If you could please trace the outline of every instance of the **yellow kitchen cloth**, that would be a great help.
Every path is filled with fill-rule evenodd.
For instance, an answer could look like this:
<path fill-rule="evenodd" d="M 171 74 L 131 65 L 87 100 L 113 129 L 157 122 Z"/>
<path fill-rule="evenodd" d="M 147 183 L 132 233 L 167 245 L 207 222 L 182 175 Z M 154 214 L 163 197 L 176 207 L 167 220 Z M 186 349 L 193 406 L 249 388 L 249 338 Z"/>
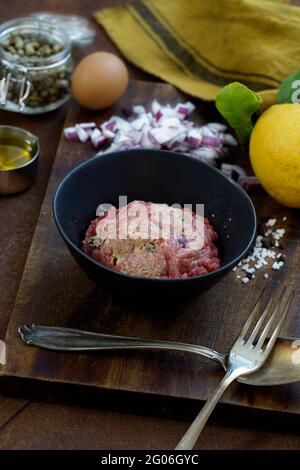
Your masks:
<path fill-rule="evenodd" d="M 239 80 L 254 90 L 269 94 L 270 90 L 276 90 L 283 78 L 300 68 L 300 8 L 291 5 L 285 0 L 143 0 L 116 7 L 103 9 L 94 14 L 96 21 L 101 24 L 115 44 L 129 61 L 146 71 L 174 85 L 190 95 L 207 100 L 214 100 L 220 88 L 232 81 Z"/>

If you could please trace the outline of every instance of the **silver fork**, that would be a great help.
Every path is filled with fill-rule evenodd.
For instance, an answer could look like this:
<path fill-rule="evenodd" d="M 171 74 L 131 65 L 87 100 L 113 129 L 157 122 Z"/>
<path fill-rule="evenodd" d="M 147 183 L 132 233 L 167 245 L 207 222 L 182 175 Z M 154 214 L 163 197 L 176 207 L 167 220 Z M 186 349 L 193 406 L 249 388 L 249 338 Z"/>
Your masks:
<path fill-rule="evenodd" d="M 192 450 L 210 415 L 225 391 L 232 382 L 240 376 L 248 374 L 258 370 L 263 365 L 270 353 L 275 343 L 282 325 L 290 307 L 294 294 L 294 290 L 287 287 L 283 287 L 278 294 L 277 299 L 271 298 L 259 319 L 253 327 L 251 327 L 260 309 L 259 302 L 257 303 L 234 344 L 229 354 L 227 372 L 212 396 L 207 401 L 196 418 L 177 445 L 175 450 Z M 259 336 L 258 335 L 262 327 L 264 322 L 271 313 L 271 315 Z"/>

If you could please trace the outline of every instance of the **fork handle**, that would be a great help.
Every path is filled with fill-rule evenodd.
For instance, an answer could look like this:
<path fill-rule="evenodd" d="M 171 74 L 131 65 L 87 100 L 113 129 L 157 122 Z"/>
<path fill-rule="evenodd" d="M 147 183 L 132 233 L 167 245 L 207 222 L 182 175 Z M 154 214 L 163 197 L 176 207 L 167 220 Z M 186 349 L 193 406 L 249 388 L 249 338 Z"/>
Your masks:
<path fill-rule="evenodd" d="M 224 377 L 212 395 L 207 401 L 193 422 L 179 442 L 174 450 L 192 450 L 199 436 L 205 425 L 216 405 L 222 396 L 225 391 L 232 382 L 244 372 L 239 369 L 235 369 L 231 370 L 228 370 Z"/>
<path fill-rule="evenodd" d="M 19 327 L 19 333 L 25 343 L 48 349 L 66 351 L 112 350 L 139 349 L 148 349 L 173 350 L 189 352 L 201 355 L 220 363 L 226 371 L 227 364 L 227 356 L 211 349 L 198 345 L 170 341 L 152 340 L 88 332 L 76 329 L 43 326 L 33 324 L 29 325 L 23 325 Z"/>

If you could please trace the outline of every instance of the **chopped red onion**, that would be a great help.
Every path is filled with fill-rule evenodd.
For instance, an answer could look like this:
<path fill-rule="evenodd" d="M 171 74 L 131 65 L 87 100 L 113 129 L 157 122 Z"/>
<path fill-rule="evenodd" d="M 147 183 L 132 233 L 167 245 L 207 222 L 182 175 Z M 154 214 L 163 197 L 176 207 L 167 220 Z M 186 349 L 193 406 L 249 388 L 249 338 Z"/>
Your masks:
<path fill-rule="evenodd" d="M 159 109 L 156 114 L 155 112 L 155 120 L 158 122 L 161 118 L 163 115 L 163 114 Z"/>
<path fill-rule="evenodd" d="M 215 166 L 216 162 L 216 161 L 219 157 L 219 156 L 216 150 L 212 148 L 208 147 L 200 147 L 196 149 L 195 149 L 190 152 L 194 157 L 207 162 L 212 162 L 213 166 Z"/>
<path fill-rule="evenodd" d="M 221 171 L 229 177 L 237 181 L 240 177 L 242 177 L 246 176 L 246 174 L 245 170 L 241 167 L 237 165 L 227 164 L 228 163 L 223 163 L 221 166 Z"/>
<path fill-rule="evenodd" d="M 145 106 L 138 105 L 136 105 L 132 107 L 133 113 L 137 115 L 141 115 L 146 113 L 146 111 L 144 107 Z"/>
<path fill-rule="evenodd" d="M 67 140 L 74 142 L 79 141 L 79 139 L 77 131 L 75 127 L 69 127 L 64 129 L 64 135 Z"/>
<path fill-rule="evenodd" d="M 114 132 L 116 128 L 116 124 L 117 124 L 115 119 L 111 119 L 106 123 L 104 124 L 104 128 L 109 131 Z"/>
<path fill-rule="evenodd" d="M 179 152 L 189 154 L 191 154 L 190 146 L 187 143 L 183 142 L 171 141 L 169 141 L 173 143 L 168 143 L 166 146 L 166 148 L 175 152 Z"/>
<path fill-rule="evenodd" d="M 170 150 L 174 150 L 178 151 L 187 152 L 191 149 L 189 145 L 186 141 L 187 136 L 186 132 L 182 132 L 182 133 L 175 137 L 165 144 L 164 143 L 164 147 Z"/>
<path fill-rule="evenodd" d="M 151 105 L 151 111 L 154 116 L 156 116 L 156 114 L 160 112 L 161 105 L 160 104 L 157 100 L 153 100 L 152 104 Z"/>
<path fill-rule="evenodd" d="M 115 135 L 116 134 L 112 131 L 108 129 L 106 128 L 108 127 L 102 126 L 101 125 L 101 129 L 104 137 L 108 139 L 114 139 Z"/>
<path fill-rule="evenodd" d="M 220 139 L 223 144 L 226 144 L 232 146 L 237 146 L 238 144 L 238 142 L 231 134 L 223 133 L 221 134 L 220 135 Z"/>
<path fill-rule="evenodd" d="M 161 148 L 160 144 L 158 143 L 151 133 L 151 127 L 146 125 L 145 125 L 142 130 L 141 137 L 139 143 L 140 144 L 142 148 L 159 149 Z"/>
<path fill-rule="evenodd" d="M 214 138 L 216 135 L 216 131 L 209 128 L 208 125 L 204 125 L 202 128 L 202 131 L 203 137 L 209 137 Z"/>
<path fill-rule="evenodd" d="M 150 125 L 150 120 L 148 114 L 143 114 L 138 117 L 133 121 L 131 123 L 132 128 L 139 131 L 142 129 L 145 124 L 148 125 Z"/>
<path fill-rule="evenodd" d="M 88 132 L 82 128 L 79 124 L 76 124 L 75 127 L 79 140 L 83 143 L 87 142 L 90 136 Z"/>
<path fill-rule="evenodd" d="M 190 144 L 191 148 L 195 148 L 199 147 L 200 143 L 200 140 L 192 136 L 188 136 L 187 138 L 187 142 Z"/>
<path fill-rule="evenodd" d="M 238 178 L 238 182 L 245 191 L 250 194 L 255 193 L 262 190 L 262 187 L 258 179 L 254 176 L 241 176 Z"/>
<path fill-rule="evenodd" d="M 213 137 L 203 136 L 202 143 L 204 145 L 214 147 L 219 147 L 221 143 L 219 138 Z"/>
<path fill-rule="evenodd" d="M 188 108 L 184 106 L 180 105 L 179 106 L 177 109 L 177 113 L 183 115 L 185 117 L 188 113 Z"/>
<path fill-rule="evenodd" d="M 100 147 L 102 145 L 106 142 L 106 139 L 98 128 L 94 129 L 90 137 L 93 145 L 96 148 Z"/>
<path fill-rule="evenodd" d="M 144 126 L 142 132 L 141 138 L 139 144 L 140 144 L 142 148 L 151 149 L 159 149 L 160 147 L 159 143 L 155 141 L 155 140 L 151 134 L 150 129 L 151 129 L 150 126 Z"/>
<path fill-rule="evenodd" d="M 178 104 L 175 109 L 177 114 L 179 115 L 181 119 L 184 119 L 195 110 L 195 106 L 194 104 L 190 102 L 187 102 L 183 104 L 181 103 Z"/>
<path fill-rule="evenodd" d="M 185 126 L 186 130 L 189 130 L 194 128 L 194 123 L 190 121 L 186 120 L 183 120 L 182 123 Z M 201 126 L 200 128 L 197 128 L 201 130 Z"/>
<path fill-rule="evenodd" d="M 86 131 L 95 129 L 97 126 L 95 122 L 85 122 L 87 123 L 82 123 L 78 124 L 82 129 L 86 130 Z"/>
<path fill-rule="evenodd" d="M 188 131 L 188 132 L 186 140 L 192 149 L 199 147 L 202 142 L 202 133 L 200 128 L 193 128 Z"/>
<path fill-rule="evenodd" d="M 97 127 L 96 123 L 92 122 L 80 123 L 64 130 L 66 140 L 86 142 L 89 140 L 96 149 L 107 143 L 107 148 L 100 153 L 137 148 L 164 149 L 185 153 L 215 166 L 217 161 L 227 155 L 227 146 L 237 145 L 235 138 L 227 132 L 227 127 L 221 123 L 209 123 L 203 126 L 197 126 L 187 117 L 196 109 L 192 102 L 178 103 L 174 108 L 169 104 L 163 105 L 154 99 L 151 105 L 151 112 L 147 112 L 144 106 L 136 105 L 128 110 L 123 110 L 123 114 L 130 118 L 128 119 L 115 115 Z M 233 166 L 222 168 L 228 175 L 236 179 L 245 175 Z"/>
<path fill-rule="evenodd" d="M 162 127 L 167 128 L 172 128 L 180 130 L 182 132 L 186 131 L 185 130 L 184 125 L 183 127 L 180 121 L 177 117 L 166 117 L 162 120 L 161 125 Z"/>
<path fill-rule="evenodd" d="M 116 146 L 120 146 L 123 145 L 128 142 L 131 142 L 131 139 L 128 137 L 129 136 L 120 132 L 117 132 L 116 137 L 115 135 L 114 143 Z"/>
<path fill-rule="evenodd" d="M 182 133 L 182 129 L 167 127 L 169 128 L 164 128 L 160 127 L 158 128 L 154 128 L 149 131 L 152 136 L 156 141 L 158 144 L 163 145 L 167 143 L 173 139 L 177 137 Z"/>
<path fill-rule="evenodd" d="M 223 132 L 227 130 L 227 126 L 226 125 L 221 123 L 216 123 L 215 122 L 207 124 L 207 127 L 212 130 L 218 132 Z"/>

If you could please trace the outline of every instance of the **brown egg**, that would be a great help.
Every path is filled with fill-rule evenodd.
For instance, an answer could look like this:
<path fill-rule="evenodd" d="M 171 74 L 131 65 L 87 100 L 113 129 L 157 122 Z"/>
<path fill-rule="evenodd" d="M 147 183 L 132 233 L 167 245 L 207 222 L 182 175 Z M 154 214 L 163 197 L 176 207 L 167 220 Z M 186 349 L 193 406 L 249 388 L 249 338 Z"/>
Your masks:
<path fill-rule="evenodd" d="M 114 54 L 107 52 L 96 52 L 85 57 L 77 66 L 74 71 L 72 78 L 72 93 L 79 104 L 86 108 L 94 110 L 101 109 L 108 107 L 118 100 L 124 93 L 128 85 L 128 72 L 126 67 L 122 60 Z"/>

